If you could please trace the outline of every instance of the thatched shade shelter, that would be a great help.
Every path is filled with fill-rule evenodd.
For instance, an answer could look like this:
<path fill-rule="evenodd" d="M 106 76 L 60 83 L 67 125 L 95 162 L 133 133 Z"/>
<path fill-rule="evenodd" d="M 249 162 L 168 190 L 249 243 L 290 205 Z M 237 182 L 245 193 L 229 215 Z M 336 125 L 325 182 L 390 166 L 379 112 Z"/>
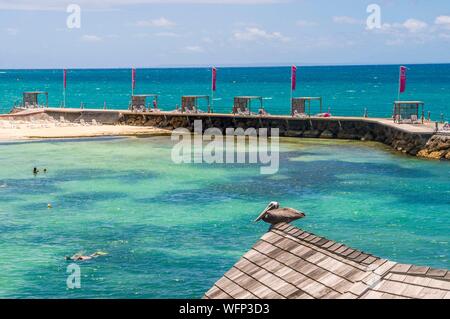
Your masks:
<path fill-rule="evenodd" d="M 293 99 L 292 97 L 291 108 L 291 114 L 292 116 L 299 115 L 307 115 L 311 116 L 311 105 L 313 101 L 319 101 L 319 113 L 322 113 L 323 106 L 323 102 L 322 97 L 294 97 Z"/>
<path fill-rule="evenodd" d="M 394 109 L 393 116 L 394 122 L 399 123 L 418 123 L 420 116 L 419 112 L 421 107 L 422 111 L 421 122 L 423 123 L 424 117 L 423 119 L 424 105 L 425 103 L 421 101 L 394 101 Z"/>
<path fill-rule="evenodd" d="M 147 99 L 150 98 L 157 103 L 158 101 L 158 95 L 154 94 L 143 94 L 139 95 L 132 95 L 130 104 L 129 109 L 132 111 L 139 111 L 144 112 L 146 111 Z M 147 108 L 149 109 L 152 107 L 150 106 Z"/>
<path fill-rule="evenodd" d="M 264 109 L 263 104 L 263 98 L 260 96 L 240 96 L 234 98 L 233 113 L 234 114 L 246 114 L 250 115 L 251 114 L 252 106 L 252 102 L 257 101 L 258 105 L 259 105 L 259 109 Z"/>
<path fill-rule="evenodd" d="M 206 101 L 207 105 L 207 112 L 210 113 L 210 96 L 204 95 L 193 95 L 191 96 L 182 96 L 182 100 L 181 104 L 182 106 L 181 110 L 183 113 L 186 112 L 196 113 L 200 110 L 199 106 L 199 102 L 202 100 Z"/>
<path fill-rule="evenodd" d="M 23 95 L 23 107 L 26 108 L 48 107 L 48 92 L 38 91 L 34 91 L 30 92 L 24 92 Z M 40 105 L 39 102 L 39 96 L 44 94 L 46 98 L 45 105 Z"/>

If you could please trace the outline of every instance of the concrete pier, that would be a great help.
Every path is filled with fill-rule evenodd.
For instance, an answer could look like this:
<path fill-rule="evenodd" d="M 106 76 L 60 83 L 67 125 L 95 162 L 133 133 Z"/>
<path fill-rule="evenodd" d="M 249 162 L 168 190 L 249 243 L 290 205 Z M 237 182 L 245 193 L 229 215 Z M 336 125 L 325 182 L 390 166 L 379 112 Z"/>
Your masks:
<path fill-rule="evenodd" d="M 38 113 L 43 113 L 57 120 L 63 120 L 73 122 L 83 121 L 90 122 L 94 119 L 101 124 L 153 127 L 161 128 L 170 130 L 183 127 L 193 131 L 195 120 L 202 120 L 202 126 L 204 130 L 213 127 L 223 130 L 227 128 L 266 128 L 270 129 L 275 128 L 279 129 L 280 136 L 289 137 L 344 139 L 380 142 L 390 146 L 400 152 L 415 156 L 419 154 L 425 157 L 440 159 L 450 159 L 450 138 L 438 136 L 439 152 L 426 148 L 430 141 L 435 139 L 435 122 L 427 122 L 423 124 L 397 124 L 391 119 L 355 117 L 306 117 L 302 118 L 289 116 L 260 115 L 242 115 L 207 113 L 150 112 L 136 112 L 125 110 L 73 109 L 65 108 L 46 108 L 37 110 L 31 110 L 3 116 L 1 117 L 27 117 L 34 116 Z"/>

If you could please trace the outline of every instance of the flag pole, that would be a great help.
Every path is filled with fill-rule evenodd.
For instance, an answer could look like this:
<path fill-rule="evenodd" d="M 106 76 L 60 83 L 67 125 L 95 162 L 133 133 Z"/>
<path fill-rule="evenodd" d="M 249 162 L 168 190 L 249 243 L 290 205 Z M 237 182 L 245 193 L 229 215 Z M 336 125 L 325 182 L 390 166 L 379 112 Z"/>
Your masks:
<path fill-rule="evenodd" d="M 293 99 L 293 83 L 292 85 L 293 77 L 293 70 L 291 67 L 291 81 L 290 94 L 291 92 L 290 97 L 290 105 L 291 111 L 292 113 Z"/>
<path fill-rule="evenodd" d="M 214 101 L 214 94 L 216 90 L 217 72 L 217 71 L 216 67 L 212 67 L 211 72 L 211 98 L 209 112 L 214 112 L 214 107 L 213 109 Z"/>
<path fill-rule="evenodd" d="M 402 66 L 400 66 L 399 69 L 398 87 L 398 97 L 397 101 L 400 101 L 400 97 L 401 85 L 401 74 Z"/>
<path fill-rule="evenodd" d="M 131 83 L 132 81 L 131 85 L 132 83 L 132 88 L 131 93 L 132 91 L 132 97 L 134 94 L 135 78 L 135 68 L 132 68 L 132 79 Z"/>
<path fill-rule="evenodd" d="M 66 106 L 66 84 L 67 78 L 66 80 L 67 74 L 67 69 L 64 69 L 63 72 L 63 108 L 67 107 Z"/>
<path fill-rule="evenodd" d="M 213 112 L 214 98 L 214 66 L 211 71 L 211 76 L 212 74 L 211 81 L 211 99 L 209 113 Z"/>
<path fill-rule="evenodd" d="M 294 66 L 291 66 L 291 78 L 290 99 L 290 104 L 291 114 L 292 112 L 293 104 L 294 86 L 294 81 L 296 81 L 296 73 L 295 76 L 295 80 L 294 77 L 294 72 L 296 72 L 296 66 L 292 65 Z"/>

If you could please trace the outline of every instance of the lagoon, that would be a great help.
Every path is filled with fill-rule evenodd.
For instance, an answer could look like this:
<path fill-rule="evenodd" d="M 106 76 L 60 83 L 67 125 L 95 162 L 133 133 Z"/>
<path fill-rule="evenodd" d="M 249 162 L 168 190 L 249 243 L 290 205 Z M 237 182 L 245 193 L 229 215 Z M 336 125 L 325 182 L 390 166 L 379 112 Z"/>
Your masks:
<path fill-rule="evenodd" d="M 280 170 L 276 175 L 261 175 L 259 165 L 233 164 L 174 164 L 171 160 L 172 143 L 168 137 L 41 141 L 0 144 L 0 297 L 30 298 L 34 297 L 57 298 L 200 298 L 253 244 L 269 227 L 264 224 L 253 224 L 253 220 L 269 201 L 275 200 L 284 205 L 304 211 L 308 216 L 294 224 L 299 227 L 370 253 L 399 262 L 450 269 L 450 164 L 446 162 L 433 162 L 396 154 L 387 147 L 375 143 L 298 139 L 281 139 Z M 109 255 L 81 263 L 81 289 L 68 290 L 66 284 L 68 262 L 63 257 L 80 251 L 87 253 L 104 250 Z M 47 174 L 32 175 L 33 166 L 49 169 Z"/>

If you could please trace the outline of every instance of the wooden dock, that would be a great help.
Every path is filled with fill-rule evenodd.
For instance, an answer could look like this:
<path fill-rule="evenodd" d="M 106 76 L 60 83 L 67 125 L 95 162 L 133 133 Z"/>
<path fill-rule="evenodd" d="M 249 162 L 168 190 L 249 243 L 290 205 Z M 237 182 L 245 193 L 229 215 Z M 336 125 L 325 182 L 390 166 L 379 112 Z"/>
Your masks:
<path fill-rule="evenodd" d="M 450 271 L 443 269 L 433 269 L 429 267 L 401 264 L 374 256 L 302 230 L 289 224 L 278 224 L 261 238 L 203 297 L 207 299 L 418 299 L 450 299 Z"/>

